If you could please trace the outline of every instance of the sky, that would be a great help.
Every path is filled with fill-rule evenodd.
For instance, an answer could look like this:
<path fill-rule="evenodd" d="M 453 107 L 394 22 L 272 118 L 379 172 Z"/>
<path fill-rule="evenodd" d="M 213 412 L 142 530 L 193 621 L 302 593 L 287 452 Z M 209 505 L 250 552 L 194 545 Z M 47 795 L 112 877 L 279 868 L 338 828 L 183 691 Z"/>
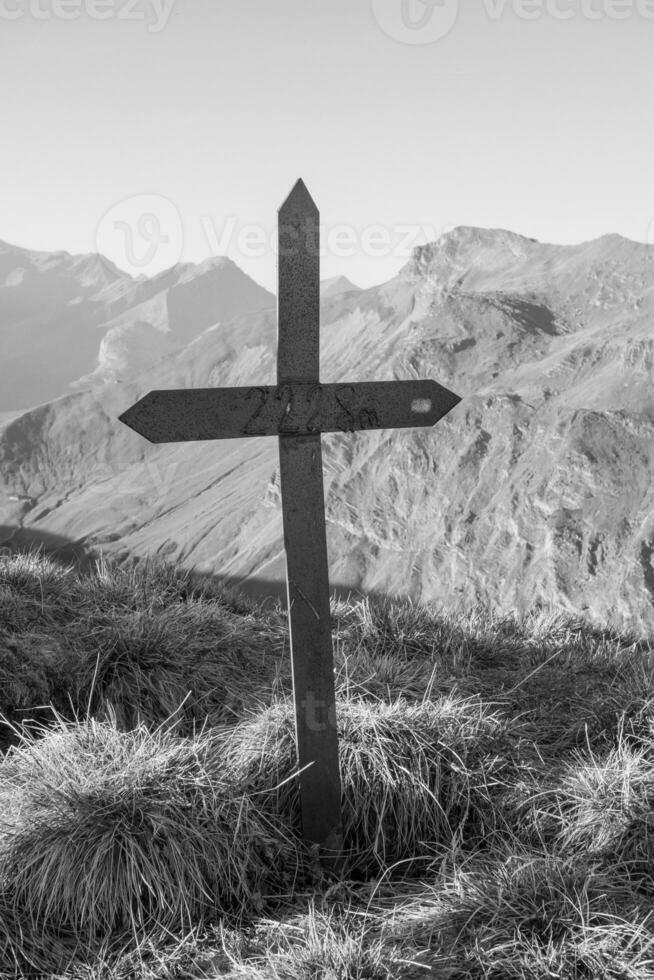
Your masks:
<path fill-rule="evenodd" d="M 321 212 L 322 278 L 343 274 L 362 287 L 389 280 L 410 258 L 412 248 L 461 225 L 503 228 L 547 242 L 573 244 L 615 231 L 637 241 L 654 241 L 654 128 L 650 122 L 654 77 L 654 0 L 321 0 L 0 0 L 0 132 L 0 239 L 31 249 L 103 254 L 134 275 L 151 275 L 179 261 L 199 262 L 213 255 L 227 255 L 261 284 L 274 291 L 276 275 L 275 234 L 277 210 L 297 178 L 302 176 Z"/>

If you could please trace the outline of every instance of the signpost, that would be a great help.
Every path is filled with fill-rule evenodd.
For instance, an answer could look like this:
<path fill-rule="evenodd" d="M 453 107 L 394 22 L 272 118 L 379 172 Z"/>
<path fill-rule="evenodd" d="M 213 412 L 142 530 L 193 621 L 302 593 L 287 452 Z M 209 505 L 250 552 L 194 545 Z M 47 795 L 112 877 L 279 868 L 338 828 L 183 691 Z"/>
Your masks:
<path fill-rule="evenodd" d="M 153 443 L 276 435 L 279 440 L 281 498 L 287 566 L 287 587 L 297 747 L 303 838 L 320 846 L 324 857 L 337 854 L 342 844 L 341 795 L 335 703 L 321 447 L 321 432 L 352 432 L 367 429 L 432 426 L 462 400 L 433 380 L 323 384 L 319 380 L 319 212 L 302 180 L 298 180 L 278 214 L 278 326 L 277 387 L 267 386 L 151 391 L 120 416 L 120 420 Z"/>

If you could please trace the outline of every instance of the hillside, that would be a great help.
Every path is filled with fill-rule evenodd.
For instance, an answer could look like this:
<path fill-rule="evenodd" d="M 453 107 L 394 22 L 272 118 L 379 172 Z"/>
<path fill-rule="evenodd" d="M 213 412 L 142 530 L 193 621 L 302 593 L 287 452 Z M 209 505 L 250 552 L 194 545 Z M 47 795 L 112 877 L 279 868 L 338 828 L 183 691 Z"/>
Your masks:
<path fill-rule="evenodd" d="M 654 387 L 654 248 L 611 235 L 576 246 L 547 245 L 504 231 L 462 227 L 419 249 L 395 279 L 375 288 L 325 296 L 322 309 L 322 381 L 432 377 L 458 394 L 463 401 L 432 430 L 385 431 L 323 437 L 328 543 L 332 584 L 378 594 L 412 596 L 456 610 L 481 600 L 499 613 L 539 606 L 582 613 L 592 620 L 647 631 L 654 627 Z M 67 396 L 13 420 L 0 433 L 0 522 L 5 540 L 15 539 L 17 527 L 33 535 L 46 532 L 118 555 L 156 553 L 180 564 L 279 594 L 285 576 L 275 440 L 232 440 L 223 443 L 152 446 L 116 421 L 120 413 L 151 388 L 274 383 L 275 319 L 271 309 L 232 317 L 135 377 Z"/>
<path fill-rule="evenodd" d="M 654 944 L 651 810 L 654 739 L 654 646 L 619 631 L 591 629 L 577 617 L 534 615 L 497 618 L 478 608 L 453 617 L 417 603 L 363 600 L 331 603 L 344 843 L 336 868 L 321 866 L 301 837 L 296 773 L 295 726 L 286 617 L 279 607 L 263 608 L 213 581 L 157 561 L 119 568 L 104 560 L 83 574 L 48 559 L 19 554 L 0 560 L 0 976 L 54 980 L 410 980 L 432 975 L 453 980 L 651 979 Z"/>

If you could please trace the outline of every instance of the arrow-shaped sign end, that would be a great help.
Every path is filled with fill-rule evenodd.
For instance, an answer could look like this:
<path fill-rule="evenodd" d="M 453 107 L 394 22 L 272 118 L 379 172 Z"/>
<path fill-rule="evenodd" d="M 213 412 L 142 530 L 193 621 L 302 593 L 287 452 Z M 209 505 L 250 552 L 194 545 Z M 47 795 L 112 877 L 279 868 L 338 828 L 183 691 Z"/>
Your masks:
<path fill-rule="evenodd" d="M 151 437 L 150 430 L 149 420 L 150 411 L 155 400 L 155 392 L 149 392 L 122 413 L 118 418 L 119 421 L 127 426 L 142 437 L 153 443 L 160 441 Z"/>
<path fill-rule="evenodd" d="M 430 404 L 422 409 L 425 413 L 425 425 L 434 425 L 462 401 L 462 398 L 432 379 L 429 379 L 424 386 L 428 392 L 428 398 L 424 400 Z M 412 407 L 414 411 L 422 410 L 416 405 L 416 407 Z"/>
<path fill-rule="evenodd" d="M 278 210 L 280 218 L 288 221 L 295 217 L 303 215 L 318 215 L 318 208 L 309 191 L 304 181 L 300 178 L 296 182 L 287 197 Z"/>

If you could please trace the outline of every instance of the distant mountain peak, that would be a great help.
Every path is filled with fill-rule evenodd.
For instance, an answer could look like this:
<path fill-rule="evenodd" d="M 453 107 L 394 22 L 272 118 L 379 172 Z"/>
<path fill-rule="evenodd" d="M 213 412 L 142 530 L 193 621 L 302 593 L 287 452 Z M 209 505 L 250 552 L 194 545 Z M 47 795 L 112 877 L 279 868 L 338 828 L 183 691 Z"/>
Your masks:
<path fill-rule="evenodd" d="M 24 248 L 0 239 L 0 254 L 7 256 L 15 256 L 17 260 L 24 261 L 38 270 L 50 269 L 61 266 L 62 272 L 77 276 L 81 274 L 94 278 L 106 280 L 107 274 L 112 281 L 118 279 L 129 280 L 133 278 L 130 274 L 118 268 L 110 259 L 99 253 L 71 253 L 65 250 L 50 251 Z"/>
<path fill-rule="evenodd" d="M 437 242 L 452 242 L 464 244 L 481 244 L 494 247 L 506 243 L 523 243 L 540 244 L 536 239 L 502 228 L 488 228 L 477 226 L 460 225 L 441 235 Z"/>
<path fill-rule="evenodd" d="M 415 247 L 412 256 L 413 260 L 424 263 L 440 256 L 452 256 L 458 253 L 469 253 L 473 251 L 498 252 L 508 250 L 515 254 L 525 255 L 535 247 L 543 248 L 542 244 L 535 239 L 501 228 L 485 228 L 473 226 L 458 226 L 439 237 L 436 241 Z"/>
<path fill-rule="evenodd" d="M 324 298 L 348 292 L 361 291 L 361 287 L 359 287 L 353 283 L 346 276 L 336 276 L 322 280 L 320 286 L 320 293 L 322 298 Z"/>
<path fill-rule="evenodd" d="M 564 244 L 545 242 L 506 229 L 461 225 L 446 232 L 434 241 L 414 248 L 412 258 L 419 261 L 445 254 L 451 254 L 475 249 L 501 251 L 506 249 L 527 257 L 545 249 L 561 251 L 570 250 L 586 250 L 599 251 L 603 248 L 610 250 L 623 249 L 627 251 L 654 249 L 654 245 L 635 241 L 618 233 L 611 232 L 578 243 Z"/>
<path fill-rule="evenodd" d="M 614 266 L 622 277 L 638 276 L 654 262 L 654 245 L 634 241 L 616 233 L 609 233 L 581 243 L 563 245 L 543 242 L 505 229 L 458 226 L 432 242 L 414 248 L 410 261 L 399 271 L 400 279 L 423 280 L 448 290 L 464 288 L 473 290 L 498 289 L 545 288 L 552 276 L 560 278 L 566 265 L 578 277 L 604 274 L 608 266 Z"/>
<path fill-rule="evenodd" d="M 214 255 L 216 256 L 210 256 L 198 263 L 191 262 L 178 264 L 175 268 L 180 272 L 179 280 L 184 281 L 217 271 L 230 271 L 245 276 L 247 275 L 234 261 L 226 256 Z"/>
<path fill-rule="evenodd" d="M 132 280 L 132 275 L 118 268 L 111 260 L 99 253 L 93 253 L 82 255 L 70 256 L 66 253 L 67 257 L 73 260 L 72 264 L 75 270 L 83 277 L 87 277 L 89 281 L 103 279 L 108 282 L 119 280 Z"/>

